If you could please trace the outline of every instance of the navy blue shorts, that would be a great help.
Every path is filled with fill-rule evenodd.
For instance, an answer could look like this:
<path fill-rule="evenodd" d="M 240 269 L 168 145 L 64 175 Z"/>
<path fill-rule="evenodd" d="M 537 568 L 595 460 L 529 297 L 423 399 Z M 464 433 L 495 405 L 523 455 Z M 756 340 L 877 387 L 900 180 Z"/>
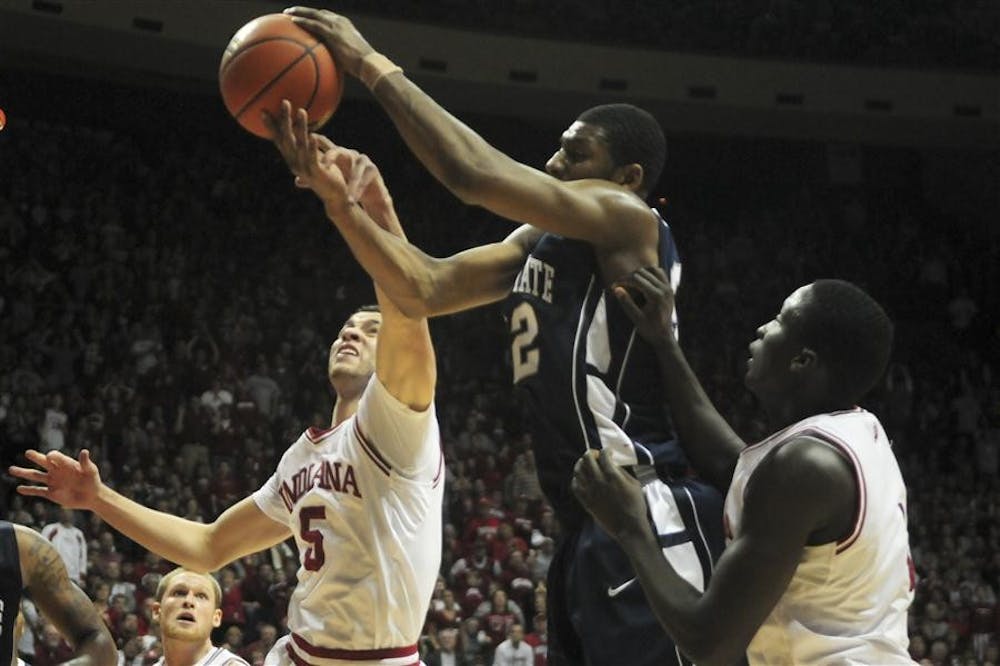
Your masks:
<path fill-rule="evenodd" d="M 679 652 L 650 609 L 626 555 L 614 540 L 588 518 L 576 532 L 565 535 L 551 563 L 547 579 L 548 643 L 548 665 L 553 666 L 662 666 L 690 664 Z M 685 552 L 696 568 L 700 566 L 703 582 L 707 585 L 713 565 L 723 550 L 722 512 L 723 496 L 714 488 L 698 479 L 671 480 L 662 490 L 663 500 L 674 505 L 684 524 L 678 528 L 657 529 L 661 544 Z"/>

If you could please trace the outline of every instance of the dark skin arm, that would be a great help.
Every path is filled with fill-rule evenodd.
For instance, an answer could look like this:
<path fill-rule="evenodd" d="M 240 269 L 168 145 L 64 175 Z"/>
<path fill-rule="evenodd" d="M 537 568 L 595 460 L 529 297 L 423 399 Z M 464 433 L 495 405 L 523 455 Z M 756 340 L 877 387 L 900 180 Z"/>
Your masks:
<path fill-rule="evenodd" d="M 665 398 L 680 442 L 698 474 L 724 493 L 728 489 L 738 457 L 745 444 L 714 407 L 685 358 L 673 330 L 674 294 L 667 275 L 660 267 L 641 269 L 615 284 L 613 291 L 626 313 L 636 325 L 637 332 L 655 349 L 666 394 Z M 641 294 L 641 309 L 631 294 Z"/>
<path fill-rule="evenodd" d="M 810 438 L 799 438 L 773 451 L 757 468 L 746 490 L 741 529 L 719 559 L 708 587 L 702 594 L 677 574 L 665 558 L 648 524 L 645 502 L 638 482 L 611 463 L 606 452 L 589 451 L 575 466 L 573 484 L 574 493 L 599 524 L 618 541 L 627 554 L 650 605 L 665 630 L 686 656 L 699 664 L 731 664 L 742 657 L 756 632 L 784 593 L 807 546 L 834 540 L 823 536 L 834 532 L 846 537 L 854 516 L 857 486 L 848 463 L 828 445 Z"/>
<path fill-rule="evenodd" d="M 75 666 L 112 666 L 117 663 L 117 652 L 113 639 L 89 598 L 70 579 L 59 555 L 48 541 L 30 529 L 17 525 L 15 531 L 20 559 L 23 584 L 40 611 L 45 615 L 76 650 L 76 657 L 66 663 Z"/>
<path fill-rule="evenodd" d="M 276 145 L 297 178 L 295 183 L 300 187 L 315 186 L 331 217 L 341 222 L 348 231 L 353 251 L 378 286 L 407 317 L 418 318 L 436 316 L 464 310 L 500 300 L 507 295 L 530 250 L 542 234 L 538 229 L 521 226 L 502 241 L 473 248 L 443 259 L 430 256 L 408 242 L 395 214 L 391 198 L 377 169 L 365 155 L 336 145 L 324 136 L 308 133 L 305 112 L 301 109 L 293 113 L 290 104 L 284 102 L 278 117 L 266 120 L 274 136 Z M 317 184 L 324 170 L 333 167 L 339 169 L 346 180 L 347 199 L 343 201 Z M 313 152 L 298 150 L 310 143 L 326 157 L 318 159 Z M 358 203 L 370 217 L 348 209 Z"/>
<path fill-rule="evenodd" d="M 399 71 L 379 78 L 372 91 L 413 153 L 444 186 L 466 203 L 481 206 L 502 217 L 563 236 L 591 242 L 604 253 L 626 250 L 637 253 L 638 265 L 655 263 L 656 225 L 648 207 L 635 193 L 642 181 L 642 169 L 636 165 L 626 165 L 616 170 L 611 179 L 588 179 L 565 182 L 514 160 L 496 148 L 438 104 Z M 327 10 L 294 7 L 287 10 L 296 23 L 321 39 L 348 74 L 360 77 L 365 57 L 375 50 L 347 18 Z"/>

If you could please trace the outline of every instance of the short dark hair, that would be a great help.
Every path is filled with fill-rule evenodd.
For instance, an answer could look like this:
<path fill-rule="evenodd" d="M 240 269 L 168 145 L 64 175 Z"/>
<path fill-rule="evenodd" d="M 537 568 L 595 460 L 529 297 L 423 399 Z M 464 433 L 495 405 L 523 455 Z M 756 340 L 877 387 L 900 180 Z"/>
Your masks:
<path fill-rule="evenodd" d="M 375 312 L 380 313 L 380 306 L 377 304 L 367 304 L 356 308 L 352 314 L 368 312 Z"/>
<path fill-rule="evenodd" d="M 658 121 L 649 112 L 630 104 L 616 103 L 592 107 L 579 115 L 578 121 L 594 125 L 601 128 L 607 141 L 612 158 L 617 166 L 637 163 L 643 168 L 642 194 L 648 194 L 660 178 L 666 159 L 666 141 L 664 133 Z"/>
<path fill-rule="evenodd" d="M 812 349 L 831 370 L 836 399 L 856 402 L 872 389 L 885 372 L 891 352 L 894 326 L 884 309 L 867 293 L 850 282 L 834 279 L 820 279 L 812 284 L 812 298 L 806 302 L 795 326 L 800 333 L 804 344 Z"/>

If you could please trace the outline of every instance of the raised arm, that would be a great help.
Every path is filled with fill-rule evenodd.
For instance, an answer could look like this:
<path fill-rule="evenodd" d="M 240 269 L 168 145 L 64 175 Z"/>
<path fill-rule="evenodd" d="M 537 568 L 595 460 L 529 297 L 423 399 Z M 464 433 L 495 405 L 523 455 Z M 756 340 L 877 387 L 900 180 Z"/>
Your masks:
<path fill-rule="evenodd" d="M 649 208 L 626 187 L 602 180 L 561 181 L 544 172 L 516 161 L 492 146 L 478 134 L 443 108 L 377 53 L 347 18 L 326 10 L 295 7 L 287 10 L 298 24 L 317 35 L 331 50 L 339 65 L 368 85 L 413 153 L 443 185 L 466 203 L 481 206 L 503 217 L 563 236 L 585 240 L 610 249 L 629 243 L 637 237 L 651 241 L 656 235 Z"/>
<path fill-rule="evenodd" d="M 268 518 L 250 498 L 246 498 L 228 509 L 211 524 L 202 524 L 145 507 L 116 492 L 101 481 L 99 471 L 86 450 L 81 451 L 78 461 L 54 450 L 46 455 L 30 449 L 25 455 L 37 468 L 11 467 L 10 474 L 34 485 L 20 485 L 17 489 L 21 495 L 42 497 L 66 507 L 93 511 L 115 529 L 163 558 L 195 571 L 208 572 L 238 558 L 276 545 L 291 535 L 287 527 Z"/>
<path fill-rule="evenodd" d="M 615 285 L 614 292 L 625 311 L 636 325 L 638 333 L 655 348 L 666 393 L 665 398 L 681 445 L 698 473 L 722 492 L 727 492 L 737 460 L 745 444 L 714 407 L 686 360 L 673 330 L 674 295 L 668 277 L 660 267 L 640 269 Z M 632 294 L 641 294 L 642 308 L 638 306 Z"/>
<path fill-rule="evenodd" d="M 14 528 L 20 561 L 23 586 L 28 590 L 35 604 L 74 648 L 76 656 L 66 663 L 75 666 L 113 666 L 117 660 L 117 653 L 114 642 L 103 621 L 86 594 L 69 579 L 67 571 L 58 553 L 48 541 L 32 530 L 16 524 Z"/>
<path fill-rule="evenodd" d="M 702 594 L 672 569 L 648 523 L 645 502 L 638 482 L 609 461 L 607 453 L 590 452 L 579 461 L 574 471 L 573 490 L 584 506 L 626 552 L 653 612 L 684 654 L 697 664 L 733 664 L 741 659 L 755 634 L 786 590 L 807 546 L 830 542 L 842 535 L 853 514 L 857 487 L 848 463 L 826 444 L 805 437 L 777 449 L 757 467 L 746 490 L 741 529 L 719 559 L 707 589 Z"/>
<path fill-rule="evenodd" d="M 364 156 L 352 150 L 336 146 L 325 137 L 308 133 L 304 111 L 293 112 L 286 101 L 279 117 L 269 122 L 277 147 L 296 178 L 296 186 L 311 188 L 324 203 L 328 215 L 344 236 L 358 261 L 375 282 L 404 314 L 412 318 L 430 317 L 464 310 L 499 300 L 509 292 L 526 256 L 542 232 L 529 227 L 518 228 L 503 241 L 470 249 L 444 259 L 431 257 L 407 241 L 398 220 L 390 197 L 375 166 Z M 352 210 L 359 203 L 365 210 Z"/>

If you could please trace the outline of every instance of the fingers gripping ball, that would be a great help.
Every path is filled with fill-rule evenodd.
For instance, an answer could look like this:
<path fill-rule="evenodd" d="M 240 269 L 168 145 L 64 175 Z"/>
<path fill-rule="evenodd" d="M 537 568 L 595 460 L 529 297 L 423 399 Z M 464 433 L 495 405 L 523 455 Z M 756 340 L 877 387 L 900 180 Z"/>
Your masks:
<path fill-rule="evenodd" d="M 219 70 L 220 90 L 226 107 L 232 116 L 248 131 L 263 138 L 272 138 L 261 117 L 263 110 L 277 116 L 282 99 L 288 99 L 294 108 L 303 108 L 308 112 L 310 129 L 316 130 L 327 122 L 339 104 L 343 89 L 343 76 L 326 47 L 311 34 L 295 24 L 290 17 L 282 14 L 268 14 L 250 21 L 233 36 L 223 54 Z"/>

